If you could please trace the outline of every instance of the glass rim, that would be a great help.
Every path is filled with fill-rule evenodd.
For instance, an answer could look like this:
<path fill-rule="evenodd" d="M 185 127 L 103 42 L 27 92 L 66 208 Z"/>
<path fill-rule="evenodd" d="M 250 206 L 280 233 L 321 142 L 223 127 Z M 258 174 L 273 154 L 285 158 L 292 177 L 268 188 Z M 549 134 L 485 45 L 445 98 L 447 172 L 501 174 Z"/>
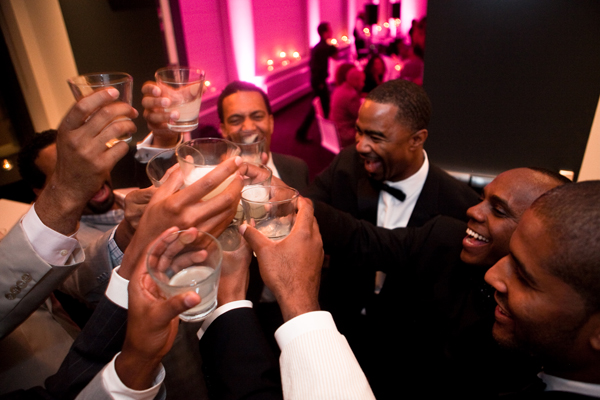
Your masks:
<path fill-rule="evenodd" d="M 191 66 L 168 66 L 160 68 L 155 72 L 154 76 L 157 82 L 158 82 L 160 75 L 160 81 L 168 83 L 183 83 L 174 80 L 166 78 L 161 76 L 163 72 L 180 70 L 189 71 L 193 71 L 199 74 L 199 79 L 194 79 L 185 83 L 190 83 L 201 82 L 205 80 L 206 76 L 206 72 L 202 69 L 197 67 Z"/>
<path fill-rule="evenodd" d="M 261 138 L 250 143 L 236 142 L 232 140 L 227 139 L 225 139 L 230 141 L 238 146 L 248 146 L 260 144 L 262 142 L 266 142 L 266 138 L 267 137 L 263 136 Z"/>
<path fill-rule="evenodd" d="M 188 288 L 192 288 L 208 280 L 212 275 L 212 274 L 205 278 L 193 284 L 183 285 L 171 285 L 167 283 L 159 281 L 158 277 L 157 277 L 149 267 L 149 259 L 150 255 L 155 248 L 159 243 L 158 241 L 150 248 L 146 255 L 146 269 L 151 277 L 152 277 L 153 281 L 159 285 L 164 285 L 171 288 L 181 289 Z M 215 272 L 221 269 L 223 258 L 223 251 L 221 243 L 212 235 L 210 233 L 198 230 L 197 234 L 203 234 L 209 237 L 214 244 L 215 242 L 219 251 L 219 255 L 218 264 L 214 271 Z M 185 230 L 178 230 L 180 231 L 173 232 L 161 239 L 162 242 L 167 238 L 177 234 L 178 235 L 187 231 Z"/>
<path fill-rule="evenodd" d="M 217 164 L 205 164 L 201 165 L 185 160 L 185 158 L 180 156 L 180 150 L 183 146 L 187 146 L 193 148 L 201 154 L 199 150 L 195 149 L 190 143 L 195 142 L 200 142 L 200 141 L 209 143 L 210 142 L 225 142 L 226 144 L 234 146 L 238 153 L 234 156 L 238 156 L 241 154 L 241 150 L 237 144 L 226 139 L 220 138 L 197 138 L 189 141 L 183 142 L 177 145 L 175 149 L 175 154 L 178 160 L 187 164 L 192 165 L 198 168 L 203 168 L 201 167 L 210 168 L 214 168 Z"/>
<path fill-rule="evenodd" d="M 241 194 L 241 200 L 248 203 L 255 204 L 271 204 L 275 205 L 290 202 L 296 200 L 300 195 L 298 190 L 284 185 L 267 185 L 263 186 L 253 185 L 249 186 L 242 189 Z M 271 188 L 285 189 L 293 192 L 294 194 L 289 198 L 283 200 L 279 200 L 273 201 L 272 200 L 262 201 L 251 200 L 244 198 L 244 192 L 257 189 L 269 189 L 269 193 Z"/>
<path fill-rule="evenodd" d="M 133 79 L 131 75 L 124 72 L 110 71 L 112 72 L 102 72 L 81 74 L 70 78 L 66 81 L 70 84 L 77 85 L 84 85 L 90 87 L 105 87 L 110 86 L 115 84 L 119 84 L 129 82 L 133 82 Z M 100 83 L 80 82 L 75 81 L 79 78 L 93 77 L 100 76 L 110 76 L 108 75 L 119 76 L 115 79 L 110 79 L 110 81 Z"/>
<path fill-rule="evenodd" d="M 166 149 L 154 155 L 146 164 L 146 174 L 151 180 L 154 179 L 150 177 L 150 173 L 149 172 L 150 166 L 154 160 L 160 158 L 160 156 L 166 153 L 172 152 L 173 153 L 171 157 L 174 155 L 176 156 L 176 153 L 174 148 L 170 148 L 172 149 Z"/>

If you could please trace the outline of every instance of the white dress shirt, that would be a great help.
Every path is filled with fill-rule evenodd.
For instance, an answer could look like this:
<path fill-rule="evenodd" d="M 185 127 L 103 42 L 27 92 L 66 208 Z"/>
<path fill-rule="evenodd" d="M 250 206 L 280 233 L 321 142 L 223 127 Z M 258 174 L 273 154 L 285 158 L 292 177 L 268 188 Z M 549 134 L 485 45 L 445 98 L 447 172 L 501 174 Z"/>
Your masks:
<path fill-rule="evenodd" d="M 559 391 L 576 393 L 588 396 L 600 398 L 600 384 L 595 384 L 576 381 L 569 380 L 546 374 L 542 372 L 538 374 L 538 375 L 546 385 L 545 391 Z"/>

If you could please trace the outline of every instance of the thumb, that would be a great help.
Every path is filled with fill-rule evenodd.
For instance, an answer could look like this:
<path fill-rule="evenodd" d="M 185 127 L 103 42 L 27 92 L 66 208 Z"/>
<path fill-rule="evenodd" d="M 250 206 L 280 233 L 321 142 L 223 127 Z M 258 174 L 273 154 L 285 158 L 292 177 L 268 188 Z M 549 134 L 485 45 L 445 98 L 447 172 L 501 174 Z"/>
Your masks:
<path fill-rule="evenodd" d="M 259 251 L 263 247 L 271 242 L 271 240 L 265 236 L 259 231 L 253 227 L 245 223 L 240 226 L 239 231 L 240 233 L 255 252 Z"/>
<path fill-rule="evenodd" d="M 180 314 L 201 303 L 201 297 L 196 292 L 185 292 L 187 293 L 182 293 L 167 299 L 160 307 L 159 314 L 156 319 L 166 324 L 175 318 Z"/>

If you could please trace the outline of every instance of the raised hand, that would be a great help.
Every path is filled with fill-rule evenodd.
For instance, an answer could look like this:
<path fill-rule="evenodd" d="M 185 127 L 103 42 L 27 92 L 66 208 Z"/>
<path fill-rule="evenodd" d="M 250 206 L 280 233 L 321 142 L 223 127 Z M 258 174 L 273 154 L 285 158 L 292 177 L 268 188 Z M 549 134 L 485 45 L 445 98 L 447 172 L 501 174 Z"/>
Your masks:
<path fill-rule="evenodd" d="M 58 232 L 67 235 L 75 231 L 82 212 L 86 204 L 102 186 L 113 167 L 128 152 L 128 145 L 120 141 L 112 145 L 107 145 L 111 140 L 124 135 L 133 134 L 136 130 L 135 124 L 130 120 L 138 116 L 137 111 L 126 103 L 115 101 L 119 92 L 113 88 L 109 89 L 98 91 L 78 101 L 65 116 L 58 129 L 57 142 L 57 162 L 55 170 L 49 181 L 36 202 L 36 211 L 44 224 Z"/>
<path fill-rule="evenodd" d="M 319 310 L 318 298 L 321 270 L 324 255 L 321 238 L 317 222 L 313 214 L 313 209 L 309 201 L 301 197 L 298 201 L 298 214 L 294 225 L 289 235 L 281 241 L 272 241 L 251 226 L 244 225 L 239 229 L 256 254 L 262 279 L 275 296 L 279 304 L 285 321 L 307 312 Z"/>
<path fill-rule="evenodd" d="M 175 110 L 166 113 L 165 109 L 171 105 L 171 100 L 167 97 L 162 97 L 163 94 L 161 89 L 154 81 L 148 81 L 143 85 L 142 90 L 143 95 L 142 104 L 144 110 L 143 115 L 147 122 L 148 128 L 153 132 L 154 138 L 153 147 L 172 148 L 179 142 L 179 133 L 171 131 L 167 126 L 167 122 L 171 119 L 176 120 L 179 118 L 179 112 Z"/>

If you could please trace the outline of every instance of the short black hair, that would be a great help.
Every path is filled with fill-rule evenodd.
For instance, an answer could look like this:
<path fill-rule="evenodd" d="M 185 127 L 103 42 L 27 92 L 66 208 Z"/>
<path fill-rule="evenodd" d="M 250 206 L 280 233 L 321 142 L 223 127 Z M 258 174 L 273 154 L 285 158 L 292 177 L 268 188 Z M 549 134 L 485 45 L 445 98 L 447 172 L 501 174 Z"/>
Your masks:
<path fill-rule="evenodd" d="M 267 94 L 261 89 L 252 83 L 237 80 L 228 84 L 224 89 L 219 96 L 217 106 L 217 110 L 220 122 L 224 124 L 223 102 L 225 98 L 235 93 L 240 92 L 255 92 L 260 93 L 263 98 L 265 104 L 269 115 L 272 115 L 272 111 Z"/>
<path fill-rule="evenodd" d="M 545 229 L 549 234 L 556 250 L 550 260 L 546 260 L 548 271 L 572 287 L 584 300 L 588 314 L 600 312 L 600 245 L 600 185 L 600 181 L 585 181 L 562 185 L 547 192 L 538 198 L 531 206 L 530 211 L 542 221 Z"/>
<path fill-rule="evenodd" d="M 329 30 L 330 26 L 329 22 L 322 22 L 318 25 L 317 29 L 319 36 L 323 37 L 323 34 Z"/>
<path fill-rule="evenodd" d="M 35 162 L 39 155 L 40 151 L 55 143 L 57 138 L 57 130 L 51 129 L 34 135 L 22 148 L 18 155 L 17 161 L 19 172 L 23 180 L 35 189 L 41 189 L 45 186 L 46 177 L 44 173 L 38 168 Z"/>
<path fill-rule="evenodd" d="M 386 81 L 370 91 L 366 98 L 376 103 L 385 104 L 392 104 L 398 108 L 396 119 L 414 132 L 427 128 L 431 115 L 431 102 L 424 89 L 420 86 L 412 82 L 400 79 Z"/>

